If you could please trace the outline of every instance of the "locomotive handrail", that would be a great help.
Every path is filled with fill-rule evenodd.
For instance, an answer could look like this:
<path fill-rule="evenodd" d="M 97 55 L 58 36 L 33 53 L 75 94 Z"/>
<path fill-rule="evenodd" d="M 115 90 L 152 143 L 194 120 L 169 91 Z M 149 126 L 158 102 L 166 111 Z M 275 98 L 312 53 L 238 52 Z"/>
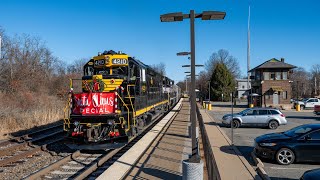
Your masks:
<path fill-rule="evenodd" d="M 127 88 L 127 90 L 128 94 L 132 109 L 133 113 L 132 112 L 133 116 L 133 125 L 135 126 L 136 125 L 135 118 L 136 114 L 131 98 L 130 91 L 129 87 L 135 87 L 135 85 L 129 85 L 128 83 Z"/>
<path fill-rule="evenodd" d="M 71 98 L 70 93 L 73 93 L 73 79 L 70 78 L 69 81 L 70 79 L 70 92 L 68 94 L 68 100 L 65 108 L 64 109 L 64 127 L 63 125 L 64 131 L 66 131 L 65 124 L 69 125 L 68 126 L 69 129 L 70 127 L 70 112 Z"/>
<path fill-rule="evenodd" d="M 129 111 L 130 111 L 128 107 L 123 100 L 119 94 L 119 93 L 116 92 L 116 95 L 119 97 L 123 104 L 127 109 L 128 113 L 127 118 L 128 116 L 128 126 L 129 128 L 124 130 L 129 131 L 130 128 L 130 122 Z"/>
<path fill-rule="evenodd" d="M 71 97 L 69 96 L 67 104 L 64 110 L 64 124 L 69 124 L 68 125 L 68 128 L 70 128 L 70 111 Z M 65 125 L 64 126 L 64 130 L 66 131 Z"/>

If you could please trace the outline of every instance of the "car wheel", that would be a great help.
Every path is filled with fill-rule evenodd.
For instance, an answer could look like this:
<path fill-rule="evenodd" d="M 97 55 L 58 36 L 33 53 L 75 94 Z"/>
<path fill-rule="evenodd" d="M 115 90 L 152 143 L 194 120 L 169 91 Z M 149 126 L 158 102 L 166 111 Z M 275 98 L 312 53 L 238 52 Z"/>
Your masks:
<path fill-rule="evenodd" d="M 279 125 L 277 121 L 273 120 L 271 120 L 268 125 L 269 128 L 272 129 L 277 129 L 277 128 Z"/>
<path fill-rule="evenodd" d="M 303 110 L 305 109 L 305 106 L 301 105 L 300 104 L 300 109 Z"/>
<path fill-rule="evenodd" d="M 279 164 L 284 165 L 288 165 L 294 162 L 295 158 L 295 156 L 292 150 L 291 150 L 287 148 L 281 148 L 276 154 L 276 160 Z"/>
<path fill-rule="evenodd" d="M 237 120 L 233 120 L 232 123 L 233 128 L 239 128 L 240 126 L 240 122 Z M 232 128 L 232 127 L 231 126 L 231 128 Z"/>

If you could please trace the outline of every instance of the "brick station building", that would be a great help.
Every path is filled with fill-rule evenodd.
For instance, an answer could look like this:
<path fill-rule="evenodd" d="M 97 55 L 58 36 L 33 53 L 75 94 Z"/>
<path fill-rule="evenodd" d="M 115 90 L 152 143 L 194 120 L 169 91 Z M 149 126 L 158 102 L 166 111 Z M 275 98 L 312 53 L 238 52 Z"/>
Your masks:
<path fill-rule="evenodd" d="M 291 85 L 292 80 L 290 80 L 290 76 L 292 72 L 292 69 L 297 67 L 290 64 L 284 62 L 284 57 L 279 60 L 273 58 L 250 70 L 251 76 L 250 75 L 252 86 L 252 103 L 249 95 L 249 103 L 251 103 L 255 106 L 270 107 L 268 106 L 277 107 L 281 107 L 284 109 L 290 109 L 291 107 L 290 102 L 292 90 Z"/>

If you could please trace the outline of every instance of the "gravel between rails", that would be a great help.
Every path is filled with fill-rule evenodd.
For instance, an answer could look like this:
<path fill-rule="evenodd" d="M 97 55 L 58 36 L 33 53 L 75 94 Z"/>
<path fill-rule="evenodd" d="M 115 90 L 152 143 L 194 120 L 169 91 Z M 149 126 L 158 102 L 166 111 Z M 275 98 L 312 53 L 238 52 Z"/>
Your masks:
<path fill-rule="evenodd" d="M 57 142 L 47 146 L 47 152 L 45 151 L 40 151 L 34 154 L 10 164 L 3 167 L 0 167 L 0 179 L 21 179 L 44 167 L 49 165 L 67 156 L 73 152 L 61 142 Z"/>

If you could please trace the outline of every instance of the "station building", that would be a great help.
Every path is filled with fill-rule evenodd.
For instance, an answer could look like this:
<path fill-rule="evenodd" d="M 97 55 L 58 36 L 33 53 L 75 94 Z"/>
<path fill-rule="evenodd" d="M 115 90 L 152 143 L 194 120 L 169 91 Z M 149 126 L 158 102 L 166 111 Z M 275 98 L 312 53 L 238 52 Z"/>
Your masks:
<path fill-rule="evenodd" d="M 292 92 L 291 84 L 292 80 L 291 81 L 290 77 L 292 73 L 292 69 L 296 68 L 296 66 L 286 63 L 285 62 L 284 58 L 278 59 L 273 58 L 269 60 L 248 71 L 251 73 L 250 80 L 251 78 L 252 91 L 248 99 L 250 105 L 251 103 L 255 106 L 270 107 L 270 106 L 284 109 L 290 109 L 291 107 L 290 100 Z"/>

